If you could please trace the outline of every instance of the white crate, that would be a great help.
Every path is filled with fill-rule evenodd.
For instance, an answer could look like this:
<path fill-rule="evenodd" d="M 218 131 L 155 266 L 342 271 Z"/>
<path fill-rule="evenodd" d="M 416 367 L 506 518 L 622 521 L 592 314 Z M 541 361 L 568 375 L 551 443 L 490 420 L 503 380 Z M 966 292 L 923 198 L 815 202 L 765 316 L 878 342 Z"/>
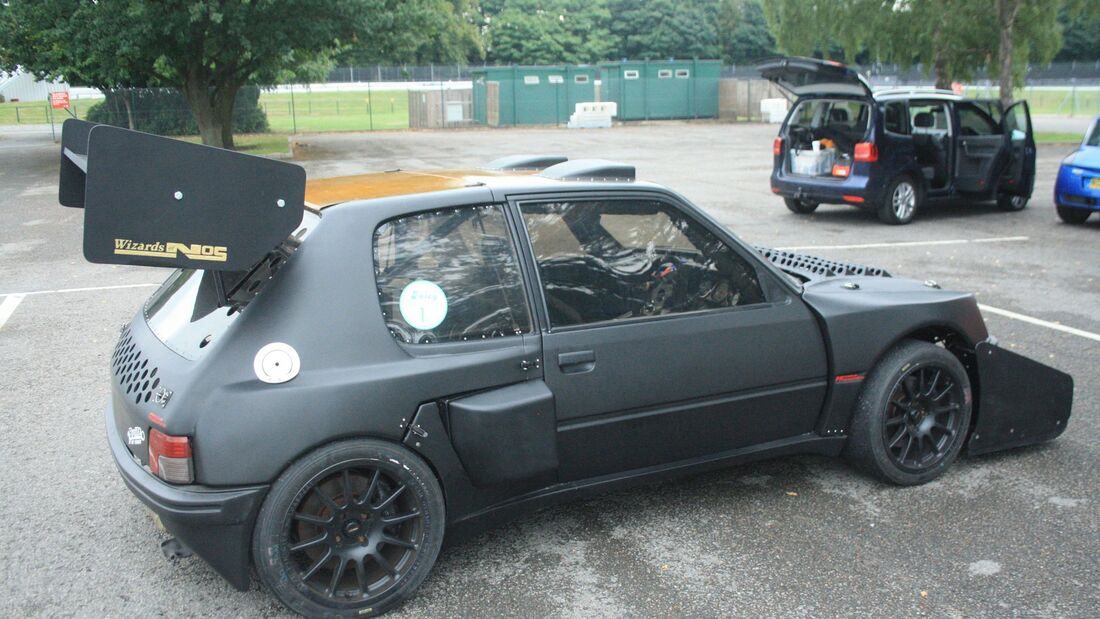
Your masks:
<path fill-rule="evenodd" d="M 794 149 L 790 150 L 791 168 L 792 174 L 813 176 L 830 175 L 836 158 L 836 150 L 831 148 L 814 151 L 810 149 L 802 150 Z"/>

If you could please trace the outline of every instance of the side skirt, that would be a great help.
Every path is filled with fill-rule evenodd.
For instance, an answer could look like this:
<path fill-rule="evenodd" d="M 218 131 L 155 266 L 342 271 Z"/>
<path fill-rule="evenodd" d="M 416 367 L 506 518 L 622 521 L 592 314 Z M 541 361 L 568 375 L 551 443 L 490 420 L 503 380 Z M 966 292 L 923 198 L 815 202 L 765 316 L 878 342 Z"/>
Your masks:
<path fill-rule="evenodd" d="M 726 467 L 733 465 L 781 456 L 801 454 L 839 455 L 847 437 L 822 437 L 812 432 L 797 436 L 669 464 L 658 465 L 587 479 L 553 485 L 499 502 L 480 510 L 457 516 L 448 526 L 448 543 L 468 537 L 527 512 L 543 507 L 599 495 L 621 489 Z"/>

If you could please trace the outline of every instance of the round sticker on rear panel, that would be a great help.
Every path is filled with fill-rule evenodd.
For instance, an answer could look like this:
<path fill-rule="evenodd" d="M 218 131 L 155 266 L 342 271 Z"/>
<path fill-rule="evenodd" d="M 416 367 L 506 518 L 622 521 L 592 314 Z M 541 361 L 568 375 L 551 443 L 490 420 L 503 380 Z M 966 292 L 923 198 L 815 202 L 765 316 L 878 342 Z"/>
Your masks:
<path fill-rule="evenodd" d="M 447 299 L 444 292 L 437 284 L 424 280 L 415 280 L 407 285 L 402 291 L 399 301 L 399 310 L 405 322 L 412 327 L 419 330 L 430 330 L 440 325 L 445 319 L 448 309 Z"/>

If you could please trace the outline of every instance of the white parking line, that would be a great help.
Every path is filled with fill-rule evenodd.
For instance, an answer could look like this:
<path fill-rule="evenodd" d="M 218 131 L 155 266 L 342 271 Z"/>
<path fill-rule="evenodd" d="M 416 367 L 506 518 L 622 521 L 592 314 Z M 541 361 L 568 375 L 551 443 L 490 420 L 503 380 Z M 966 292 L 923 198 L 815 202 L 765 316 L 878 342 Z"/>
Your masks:
<path fill-rule="evenodd" d="M 775 248 L 781 251 L 828 250 L 876 248 L 926 246 L 951 245 L 1012 242 L 1022 242 L 1030 240 L 1028 236 L 1014 236 L 1010 237 L 999 237 L 975 239 L 959 239 L 916 241 L 904 241 L 841 245 L 794 246 Z"/>
<path fill-rule="evenodd" d="M 1035 318 L 1014 312 L 982 304 L 979 304 L 979 308 L 983 311 L 1028 323 L 1044 327 L 1100 342 L 1100 334 L 1095 333 Z"/>
<path fill-rule="evenodd" d="M 24 295 L 18 294 L 14 294 L 6 297 L 2 303 L 0 303 L 0 328 L 2 328 L 14 312 L 19 305 L 24 300 Z"/>
<path fill-rule="evenodd" d="M 0 293 L 0 297 L 6 297 L 49 294 L 57 294 L 83 292 L 120 289 L 147 287 L 156 287 L 162 285 L 158 283 L 142 283 L 138 284 L 116 285 L 107 286 L 76 288 L 45 290 L 23 292 L 11 293 Z"/>

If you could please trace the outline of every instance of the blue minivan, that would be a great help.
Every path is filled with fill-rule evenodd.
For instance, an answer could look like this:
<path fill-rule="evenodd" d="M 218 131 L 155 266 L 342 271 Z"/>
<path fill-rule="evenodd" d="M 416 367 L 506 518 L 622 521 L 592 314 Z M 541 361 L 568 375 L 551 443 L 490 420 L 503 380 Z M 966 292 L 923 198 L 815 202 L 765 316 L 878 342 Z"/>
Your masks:
<path fill-rule="evenodd" d="M 924 89 L 873 90 L 864 76 L 839 62 L 785 56 L 758 65 L 761 74 L 795 100 L 773 144 L 772 192 L 783 197 L 787 207 L 796 214 L 810 214 L 821 204 L 847 204 L 874 211 L 885 224 L 908 224 L 930 199 L 963 198 L 979 201 L 994 200 L 1006 212 L 1025 208 L 1034 185 L 1036 149 L 1027 102 L 1021 100 L 1004 109 L 999 101 L 967 99 L 948 91 Z"/>

